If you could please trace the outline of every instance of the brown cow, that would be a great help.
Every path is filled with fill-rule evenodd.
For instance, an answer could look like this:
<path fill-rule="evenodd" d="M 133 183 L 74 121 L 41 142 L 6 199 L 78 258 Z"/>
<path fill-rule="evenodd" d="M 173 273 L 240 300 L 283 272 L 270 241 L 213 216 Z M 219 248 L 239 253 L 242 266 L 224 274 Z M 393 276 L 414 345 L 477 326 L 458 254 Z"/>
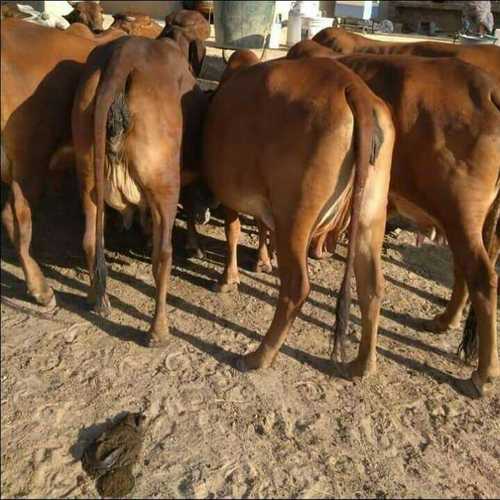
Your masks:
<path fill-rule="evenodd" d="M 158 38 L 164 28 L 148 15 L 140 13 L 133 12 L 128 12 L 113 14 L 114 21 L 110 28 L 114 28 L 124 30 L 128 35 L 139 36 L 154 39 Z"/>
<path fill-rule="evenodd" d="M 97 2 L 87 1 L 81 1 L 77 2 L 73 1 L 67 1 L 73 7 L 73 11 L 67 15 L 63 16 L 70 24 L 77 23 L 81 23 L 86 25 L 94 32 L 99 32 L 103 30 L 103 20 L 104 22 L 103 14 L 104 10 Z"/>
<path fill-rule="evenodd" d="M 165 19 L 165 27 L 161 36 L 167 36 L 174 39 L 179 45 L 181 49 L 190 62 L 193 71 L 196 76 L 200 75 L 204 58 L 206 53 L 205 42 L 210 35 L 210 25 L 203 15 L 196 11 L 180 10 L 169 15 Z"/>
<path fill-rule="evenodd" d="M 130 205 L 149 206 L 153 220 L 153 249 L 152 254 L 153 272 L 157 289 L 155 314 L 148 339 L 151 345 L 161 344 L 168 339 L 168 324 L 166 312 L 166 297 L 172 257 L 171 235 L 178 201 L 181 181 L 181 161 L 185 168 L 195 168 L 199 160 L 202 121 L 206 97 L 199 88 L 180 49 L 174 41 L 167 39 L 150 40 L 137 37 L 124 37 L 96 49 L 91 53 L 75 99 L 72 118 L 73 137 L 86 224 L 83 245 L 91 280 L 89 299 L 100 313 L 106 313 L 110 306 L 106 293 L 106 272 L 103 241 L 104 202 L 121 212 L 127 211 Z"/>
<path fill-rule="evenodd" d="M 39 267 L 30 254 L 32 227 L 32 210 L 43 190 L 51 158 L 58 146 L 70 140 L 70 118 L 72 101 L 84 63 L 95 44 L 90 41 L 72 36 L 68 36 L 65 32 L 16 19 L 2 20 L 1 42 L 1 180 L 10 185 L 11 192 L 2 212 L 2 220 L 9 236 L 19 256 L 25 276 L 29 294 L 41 305 L 55 304 L 54 296 Z"/>
<path fill-rule="evenodd" d="M 270 328 L 259 348 L 240 361 L 242 370 L 271 366 L 301 306 L 308 295 L 307 248 L 311 237 L 322 227 L 334 219 L 341 225 L 342 208 L 352 203 L 352 219 L 348 261 L 337 310 L 336 347 L 340 346 L 347 325 L 352 271 L 354 265 L 363 319 L 363 333 L 358 357 L 350 366 L 351 376 L 363 375 L 375 369 L 375 343 L 383 284 L 380 257 L 386 214 L 387 197 L 394 132 L 389 109 L 355 75 L 340 64 L 311 59 L 299 61 L 271 61 L 238 71 L 213 94 L 205 124 L 203 162 L 204 177 L 215 196 L 226 208 L 226 233 L 228 244 L 228 258 L 222 282 L 229 285 L 238 281 L 236 249 L 240 229 L 238 212 L 250 214 L 275 232 L 281 285 L 276 313 Z"/>
<path fill-rule="evenodd" d="M 230 78 L 241 69 L 249 67 L 259 63 L 259 59 L 253 51 L 245 49 L 235 51 L 230 57 L 221 78 L 219 88 Z M 252 269 L 255 272 L 271 273 L 273 269 L 267 239 L 269 233 L 265 225 L 258 220 L 256 220 L 259 238 L 258 247 L 258 257 Z M 233 283 L 227 283 L 219 282 L 215 284 L 214 290 L 218 292 L 226 292 L 230 291 L 237 286 L 237 282 Z M 272 232 L 269 238 L 273 238 Z"/>
<path fill-rule="evenodd" d="M 357 73 L 375 93 L 391 106 L 396 126 L 396 134 L 389 199 L 392 205 L 403 215 L 428 228 L 438 228 L 438 232 L 446 236 L 453 255 L 455 280 L 451 299 L 445 311 L 430 322 L 429 328 L 434 331 L 444 331 L 459 324 L 466 301 L 468 289 L 478 323 L 479 349 L 479 365 L 472 375 L 472 381 L 481 395 L 491 389 L 493 379 L 500 376 L 497 348 L 496 313 L 497 303 L 497 277 L 494 266 L 500 247 L 500 235 L 498 221 L 500 209 L 500 90 L 494 79 L 480 69 L 453 58 L 439 60 L 426 58 L 395 56 L 359 56 L 342 57 L 336 60 Z M 469 338 L 464 347 L 467 354 Z"/>
<path fill-rule="evenodd" d="M 410 55 L 424 57 L 455 57 L 465 62 L 475 65 L 492 74 L 500 83 L 500 47 L 491 44 L 465 45 L 434 42 L 392 43 L 379 41 L 367 38 L 355 33 L 349 32 L 341 28 L 324 28 L 313 37 L 313 41 L 325 46 L 342 55 L 348 55 L 361 53 L 383 55 Z"/>
<path fill-rule="evenodd" d="M 89 27 L 82 23 L 72 23 L 65 31 L 65 33 L 85 38 L 94 42 L 99 45 L 103 44 L 120 37 L 128 34 L 124 31 L 117 28 L 110 28 L 104 31 L 97 34 L 91 31 Z"/>

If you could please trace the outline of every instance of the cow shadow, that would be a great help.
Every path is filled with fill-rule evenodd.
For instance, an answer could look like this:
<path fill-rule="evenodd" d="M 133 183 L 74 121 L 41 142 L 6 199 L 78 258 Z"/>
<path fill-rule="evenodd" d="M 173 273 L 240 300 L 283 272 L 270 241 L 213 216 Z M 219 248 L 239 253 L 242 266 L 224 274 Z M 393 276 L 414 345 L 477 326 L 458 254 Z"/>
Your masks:
<path fill-rule="evenodd" d="M 85 269 L 81 241 L 84 221 L 79 204 L 71 192 L 60 195 L 48 195 L 41 200 L 34 225 L 34 256 L 41 265 L 46 276 L 58 283 L 68 291 L 55 290 L 59 306 L 76 314 L 106 333 L 121 340 L 145 346 L 147 335 L 136 328 L 125 326 L 94 314 L 87 306 L 85 297 L 88 285 L 64 273 L 65 269 L 73 267 Z M 187 233 L 184 228 L 176 227 L 174 231 L 174 260 L 173 275 L 194 285 L 208 290 L 219 275 L 219 271 L 199 261 L 186 259 L 181 249 Z M 149 264 L 150 258 L 140 228 L 136 227 L 130 232 L 119 233 L 107 224 L 106 235 L 107 260 L 109 264 L 131 257 Z M 211 312 L 201 305 L 177 295 L 174 290 L 167 295 L 169 305 L 245 336 L 256 343 L 262 340 L 261 335 L 232 320 Z M 171 333 L 197 349 L 234 368 L 237 355 L 187 332 L 173 328 Z M 331 361 L 284 344 L 281 353 L 326 374 L 340 376 Z M 440 383 L 456 384 L 456 379 L 441 371 L 379 348 L 379 354 L 398 363 L 431 376 Z M 24 279 L 19 279 L 2 266 L 1 281 L 2 298 L 26 299 Z M 124 283 L 150 298 L 154 297 L 154 288 L 139 278 L 124 273 L 109 265 L 109 276 Z M 208 261 L 219 265 L 223 262 L 225 254 L 225 242 L 202 233 L 201 241 L 207 252 Z M 444 356 L 449 354 L 418 339 L 411 339 L 381 327 L 380 334 L 403 344 Z M 151 317 L 115 296 L 111 296 L 112 307 L 140 321 L 150 323 Z M 300 313 L 299 317 L 305 321 L 330 332 L 333 326 L 333 306 L 311 298 L 313 306 L 324 308 L 332 314 L 332 323 L 328 324 L 310 314 Z M 274 306 L 276 299 L 263 290 L 243 282 L 239 291 Z M 18 267 L 18 261 L 11 244 L 5 244 L 7 237 L 2 227 L 2 260 Z M 245 246 L 239 246 L 240 262 L 251 261 L 255 258 L 255 250 Z M 250 279 L 262 285 L 276 287 L 268 276 L 262 277 L 242 270 Z M 391 314 L 396 321 L 407 323 L 409 318 L 382 310 L 382 314 Z M 243 218 L 244 224 L 252 231 L 251 220 Z M 360 319 L 351 314 L 351 321 L 359 326 Z M 318 289 L 334 297 L 333 290 Z M 216 223 L 222 224 L 216 213 Z M 2 201 L 6 197 L 2 188 Z"/>

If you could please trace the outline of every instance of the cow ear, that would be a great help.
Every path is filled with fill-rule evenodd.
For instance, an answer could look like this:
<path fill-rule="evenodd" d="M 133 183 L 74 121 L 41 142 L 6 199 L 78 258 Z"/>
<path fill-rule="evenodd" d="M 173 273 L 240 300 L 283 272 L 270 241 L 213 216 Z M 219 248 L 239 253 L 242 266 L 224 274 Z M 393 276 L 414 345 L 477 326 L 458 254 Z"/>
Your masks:
<path fill-rule="evenodd" d="M 67 0 L 67 3 L 71 5 L 73 7 L 74 7 L 80 2 L 74 1 Z"/>

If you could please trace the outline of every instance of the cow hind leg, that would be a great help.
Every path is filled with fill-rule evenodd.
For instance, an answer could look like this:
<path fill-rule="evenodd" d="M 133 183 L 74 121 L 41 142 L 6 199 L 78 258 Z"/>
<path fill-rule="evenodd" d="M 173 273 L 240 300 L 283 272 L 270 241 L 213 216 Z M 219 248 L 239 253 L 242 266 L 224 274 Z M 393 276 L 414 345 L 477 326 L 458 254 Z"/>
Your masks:
<path fill-rule="evenodd" d="M 471 301 L 477 320 L 477 333 L 479 341 L 478 354 L 478 366 L 472 375 L 472 381 L 480 395 L 486 395 L 493 387 L 494 379 L 500 377 L 500 368 L 498 360 L 496 322 L 497 300 L 497 277 L 494 266 L 490 261 L 488 254 L 484 246 L 481 233 L 474 229 L 474 230 L 450 234 L 448 240 L 454 256 L 454 260 L 460 265 L 468 287 Z"/>
<path fill-rule="evenodd" d="M 165 344 L 168 339 L 169 328 L 166 307 L 166 302 L 172 262 L 172 232 L 176 214 L 178 198 L 178 189 L 171 187 L 166 187 L 162 189 L 155 188 L 148 196 L 153 222 L 153 248 L 152 257 L 153 271 L 156 287 L 156 301 L 155 312 L 150 331 L 149 346 L 154 347 Z"/>
<path fill-rule="evenodd" d="M 313 259 L 320 260 L 326 257 L 325 250 L 326 240 L 329 232 L 325 232 L 317 237 L 312 239 L 309 250 L 309 257 Z"/>
<path fill-rule="evenodd" d="M 195 222 L 194 217 L 190 212 L 187 218 L 187 230 L 186 247 L 186 251 L 188 258 L 194 258 L 203 259 L 205 256 L 203 251 L 199 242 L 199 236 L 197 231 Z"/>
<path fill-rule="evenodd" d="M 435 333 L 444 332 L 450 329 L 458 328 L 460 324 L 465 306 L 468 298 L 468 292 L 465 280 L 460 265 L 454 261 L 454 283 L 451 297 L 444 312 L 437 315 L 429 321 L 424 323 L 424 326 L 427 330 Z"/>
<path fill-rule="evenodd" d="M 357 358 L 346 366 L 347 376 L 354 378 L 368 376 L 376 371 L 376 346 L 381 302 L 384 285 L 384 279 L 381 266 L 381 252 L 385 229 L 385 213 L 369 224 L 364 224 L 362 220 L 360 222 L 355 260 L 355 272 L 358 298 L 361 311 L 362 327 L 361 338 Z"/>
<path fill-rule="evenodd" d="M 259 237 L 258 256 L 257 260 L 253 268 L 253 272 L 272 273 L 273 270 L 267 243 L 267 227 L 261 221 L 257 220 L 258 234 Z"/>
<path fill-rule="evenodd" d="M 10 239 L 14 246 L 18 254 L 25 277 L 29 295 L 33 297 L 38 304 L 45 306 L 53 307 L 56 303 L 54 294 L 47 282 L 39 266 L 31 256 L 30 252 L 30 248 L 32 236 L 32 209 L 40 194 L 40 187 L 39 187 L 15 181 L 11 183 L 11 192 L 2 212 L 2 220 Z"/>
<path fill-rule="evenodd" d="M 307 231 L 301 231 L 297 228 L 291 231 L 278 226 L 276 232 L 278 263 L 278 267 L 281 284 L 277 307 L 271 325 L 262 342 L 257 350 L 243 357 L 240 361 L 240 370 L 264 368 L 271 366 L 287 336 L 294 321 L 309 293 L 310 288 L 307 269 Z"/>
<path fill-rule="evenodd" d="M 224 293 L 236 289 L 239 283 L 239 276 L 237 260 L 237 246 L 241 230 L 241 226 L 238 213 L 231 209 L 225 207 L 225 228 L 227 248 L 226 263 L 224 272 L 220 280 L 215 285 L 214 290 L 217 292 Z"/>
<path fill-rule="evenodd" d="M 82 205 L 85 217 L 85 229 L 82 243 L 90 279 L 90 286 L 87 298 L 87 302 L 91 307 L 95 309 L 97 313 L 103 316 L 109 315 L 111 309 L 108 295 L 104 294 L 101 302 L 101 306 L 97 310 L 97 292 L 96 288 L 97 284 L 94 281 L 95 253 L 96 247 L 96 235 L 97 207 L 92 197 L 92 189 L 83 178 L 81 181 L 83 187 L 82 192 Z"/>

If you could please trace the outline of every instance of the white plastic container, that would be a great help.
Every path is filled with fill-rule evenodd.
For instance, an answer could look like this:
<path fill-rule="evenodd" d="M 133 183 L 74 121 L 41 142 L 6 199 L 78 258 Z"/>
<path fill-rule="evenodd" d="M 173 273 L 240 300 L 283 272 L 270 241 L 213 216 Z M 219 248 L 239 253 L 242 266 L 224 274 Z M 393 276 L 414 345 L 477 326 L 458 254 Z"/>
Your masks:
<path fill-rule="evenodd" d="M 334 18 L 320 17 L 303 17 L 301 27 L 301 39 L 310 39 L 314 37 L 318 32 L 325 28 L 332 27 Z"/>
<path fill-rule="evenodd" d="M 288 14 L 287 35 L 287 46 L 291 47 L 297 43 L 301 40 L 301 31 L 302 19 L 298 10 L 291 9 Z"/>
<path fill-rule="evenodd" d="M 269 42 L 269 48 L 273 48 L 274 49 L 279 48 L 281 40 L 281 36 L 282 26 L 281 22 L 277 19 L 275 19 L 275 21 L 272 26 L 271 29 L 270 37 Z"/>

